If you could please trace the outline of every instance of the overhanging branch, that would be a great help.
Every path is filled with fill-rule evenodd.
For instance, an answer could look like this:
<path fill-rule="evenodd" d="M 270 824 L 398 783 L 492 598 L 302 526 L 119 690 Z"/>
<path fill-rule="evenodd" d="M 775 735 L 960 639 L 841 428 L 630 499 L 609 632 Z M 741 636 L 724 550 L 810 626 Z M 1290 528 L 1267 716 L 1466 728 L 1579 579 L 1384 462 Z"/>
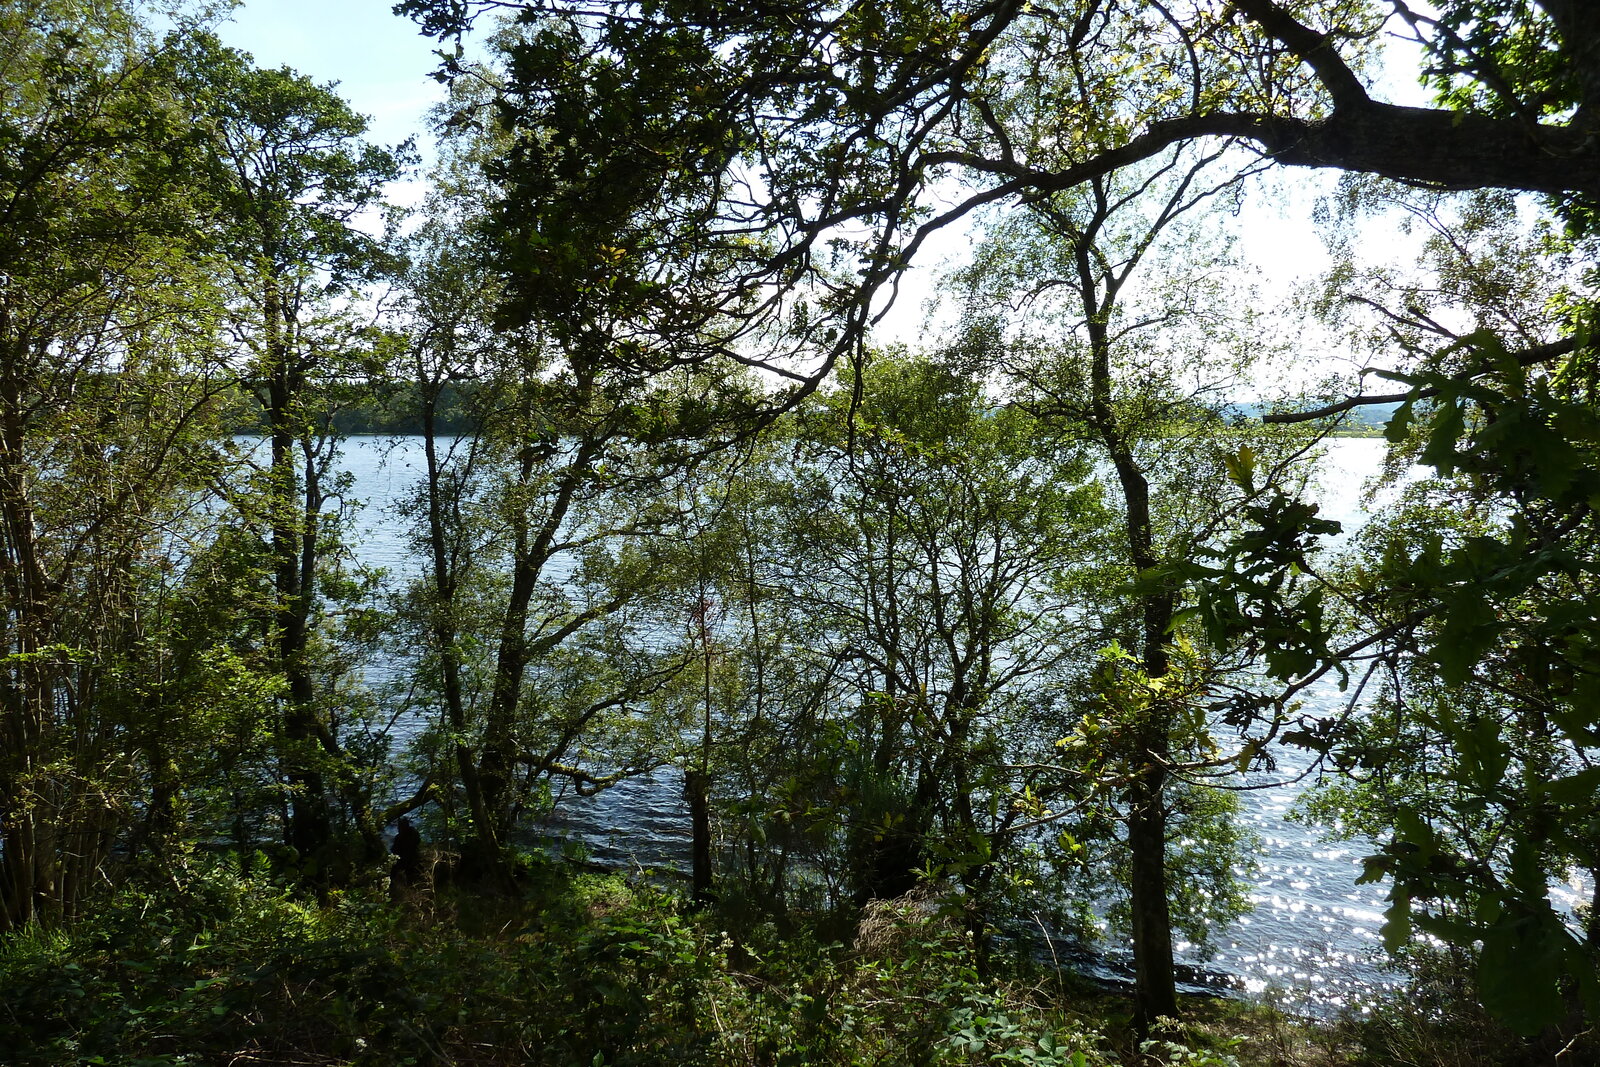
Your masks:
<path fill-rule="evenodd" d="M 1270 414 L 1263 416 L 1262 422 L 1272 424 L 1289 424 L 1311 421 L 1336 415 L 1361 407 L 1403 402 L 1409 399 L 1424 399 L 1438 395 L 1443 391 L 1439 386 L 1388 394 L 1363 394 L 1308 411 Z M 1520 367 L 1536 366 L 1575 352 L 1578 345 L 1578 338 L 1570 337 L 1507 355 Z M 1484 367 L 1450 376 L 1452 382 L 1467 382 L 1493 372 L 1496 368 Z"/>

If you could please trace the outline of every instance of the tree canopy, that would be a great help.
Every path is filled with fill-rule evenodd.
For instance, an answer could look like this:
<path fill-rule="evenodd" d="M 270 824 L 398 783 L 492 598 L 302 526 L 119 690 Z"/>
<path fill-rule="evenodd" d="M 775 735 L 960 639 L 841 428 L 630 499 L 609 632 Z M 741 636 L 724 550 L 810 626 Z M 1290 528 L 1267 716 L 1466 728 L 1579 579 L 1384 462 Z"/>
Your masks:
<path fill-rule="evenodd" d="M 527 134 L 501 171 L 515 181 L 582 172 L 586 189 L 610 172 L 652 192 L 676 189 L 700 203 L 685 220 L 716 220 L 694 238 L 733 252 L 740 263 L 718 308 L 724 313 L 782 306 L 769 287 L 809 287 L 844 314 L 845 335 L 866 325 L 872 302 L 934 231 L 987 204 L 1067 189 L 1197 139 L 1223 141 L 1282 165 L 1365 173 L 1433 189 L 1509 189 L 1546 195 L 1581 229 L 1600 186 L 1593 132 L 1600 25 L 1583 2 L 1448 3 L 1436 19 L 1377 0 L 1155 4 L 1100 0 L 1048 6 L 1014 2 L 927 4 L 475 3 L 405 0 L 395 6 L 433 34 L 461 34 L 484 11 L 514 12 L 530 41 L 515 47 L 497 96 L 504 121 Z M 1386 103 L 1370 89 L 1382 36 L 1397 31 L 1415 38 L 1439 103 L 1425 107 Z M 555 215 L 538 206 L 549 196 L 582 214 L 571 186 L 543 181 L 539 197 L 507 199 L 501 221 L 525 248 L 553 249 Z M 605 75 L 581 81 L 582 93 L 623 93 L 614 100 L 572 98 L 572 50 L 556 46 L 561 35 Z M 1042 104 L 1019 111 L 1011 100 L 1018 84 L 1048 82 Z M 815 338 L 826 366 L 846 349 Z M 447 59 L 442 77 L 460 72 L 459 61 Z M 1056 76 L 1070 54 L 1076 73 Z M 539 272 L 518 269 L 528 285 Z"/>

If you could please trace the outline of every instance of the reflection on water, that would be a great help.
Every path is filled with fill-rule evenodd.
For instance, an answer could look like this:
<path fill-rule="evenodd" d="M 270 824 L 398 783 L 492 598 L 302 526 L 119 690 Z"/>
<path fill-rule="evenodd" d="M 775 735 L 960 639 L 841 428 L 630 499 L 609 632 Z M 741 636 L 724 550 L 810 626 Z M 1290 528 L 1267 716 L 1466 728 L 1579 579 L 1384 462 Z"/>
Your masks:
<path fill-rule="evenodd" d="M 1285 815 L 1309 781 L 1279 788 L 1241 791 L 1242 821 L 1261 839 L 1253 877 L 1252 912 L 1215 935 L 1213 956 L 1204 960 L 1192 945 L 1179 945 L 1190 991 L 1220 990 L 1270 996 L 1290 1008 L 1323 1013 L 1347 1001 L 1352 993 L 1390 980 L 1379 968 L 1384 888 L 1354 883 L 1361 870 L 1361 845 L 1324 842 L 1316 830 L 1287 821 Z M 679 774 L 670 767 L 588 798 L 558 797 L 551 829 L 582 842 L 595 861 L 607 866 L 684 869 L 689 865 L 688 817 Z M 386 568 L 398 579 L 419 569 L 394 506 L 414 486 L 422 471 L 421 441 L 357 438 L 347 443 L 344 466 L 356 479 L 352 495 L 367 505 L 356 517 L 355 540 L 362 561 Z M 1317 496 L 1324 516 L 1344 523 L 1343 542 L 1368 513 L 1363 488 L 1381 466 L 1384 444 L 1379 438 L 1334 440 L 1319 469 Z M 1060 944 L 1051 947 L 1057 957 L 1108 981 L 1124 981 L 1132 974 L 1114 952 L 1099 958 Z M 1295 749 L 1277 748 L 1278 769 L 1271 775 L 1254 774 L 1256 782 L 1292 779 L 1309 765 L 1311 755 Z M 1348 698 L 1329 682 L 1307 693 L 1307 712 L 1328 712 Z"/>
<path fill-rule="evenodd" d="M 1383 921 L 1384 891 L 1380 886 L 1355 884 L 1362 869 L 1360 845 L 1323 842 L 1316 830 L 1285 820 L 1290 807 L 1309 782 L 1241 793 L 1241 820 L 1261 839 L 1250 898 L 1255 910 L 1215 937 L 1217 952 L 1209 966 L 1236 979 L 1248 993 L 1268 993 L 1288 1004 L 1303 1007 L 1331 1006 L 1345 1001 L 1351 992 L 1386 981 L 1376 965 L 1381 943 L 1378 930 Z M 1293 778 L 1310 764 L 1311 756 L 1299 749 L 1278 749 L 1276 779 Z M 1310 712 L 1342 702 L 1343 696 L 1331 682 L 1306 700 Z"/>

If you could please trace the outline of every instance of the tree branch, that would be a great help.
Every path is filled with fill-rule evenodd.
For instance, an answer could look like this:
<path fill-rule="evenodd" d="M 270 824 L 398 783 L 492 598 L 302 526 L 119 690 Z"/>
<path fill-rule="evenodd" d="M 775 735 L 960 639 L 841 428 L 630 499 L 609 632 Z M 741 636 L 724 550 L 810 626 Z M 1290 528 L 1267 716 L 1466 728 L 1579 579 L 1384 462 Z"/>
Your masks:
<path fill-rule="evenodd" d="M 1309 411 L 1271 414 L 1263 416 L 1262 422 L 1272 424 L 1285 424 L 1305 422 L 1336 415 L 1360 407 L 1403 402 L 1409 399 L 1423 399 L 1438 395 L 1442 390 L 1436 386 L 1422 389 L 1386 394 L 1362 394 Z M 1521 367 L 1539 365 L 1572 353 L 1578 346 L 1578 339 L 1570 337 L 1508 355 Z M 1456 382 L 1467 382 L 1492 372 L 1495 368 L 1491 367 L 1462 372 L 1452 376 L 1450 380 Z"/>
<path fill-rule="evenodd" d="M 1295 19 L 1276 3 L 1266 0 L 1234 0 L 1234 6 L 1311 68 L 1332 99 L 1336 109 L 1357 108 L 1370 103 L 1370 98 L 1365 88 L 1333 47 L 1334 35 L 1316 31 Z"/>

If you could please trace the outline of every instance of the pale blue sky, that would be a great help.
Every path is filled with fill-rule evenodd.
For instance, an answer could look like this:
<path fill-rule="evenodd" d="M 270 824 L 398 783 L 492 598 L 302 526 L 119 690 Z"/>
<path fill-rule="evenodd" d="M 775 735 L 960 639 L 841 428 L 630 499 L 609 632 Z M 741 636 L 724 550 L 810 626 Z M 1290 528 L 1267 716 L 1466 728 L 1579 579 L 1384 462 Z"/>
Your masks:
<path fill-rule="evenodd" d="M 420 131 L 425 110 L 440 97 L 442 87 L 428 76 L 435 66 L 434 42 L 419 35 L 414 24 L 391 13 L 394 0 L 247 0 L 218 31 L 226 43 L 251 53 L 261 67 L 275 68 L 286 65 L 322 83 L 338 80 L 340 94 L 371 121 L 370 140 L 384 145 L 394 144 Z"/>

